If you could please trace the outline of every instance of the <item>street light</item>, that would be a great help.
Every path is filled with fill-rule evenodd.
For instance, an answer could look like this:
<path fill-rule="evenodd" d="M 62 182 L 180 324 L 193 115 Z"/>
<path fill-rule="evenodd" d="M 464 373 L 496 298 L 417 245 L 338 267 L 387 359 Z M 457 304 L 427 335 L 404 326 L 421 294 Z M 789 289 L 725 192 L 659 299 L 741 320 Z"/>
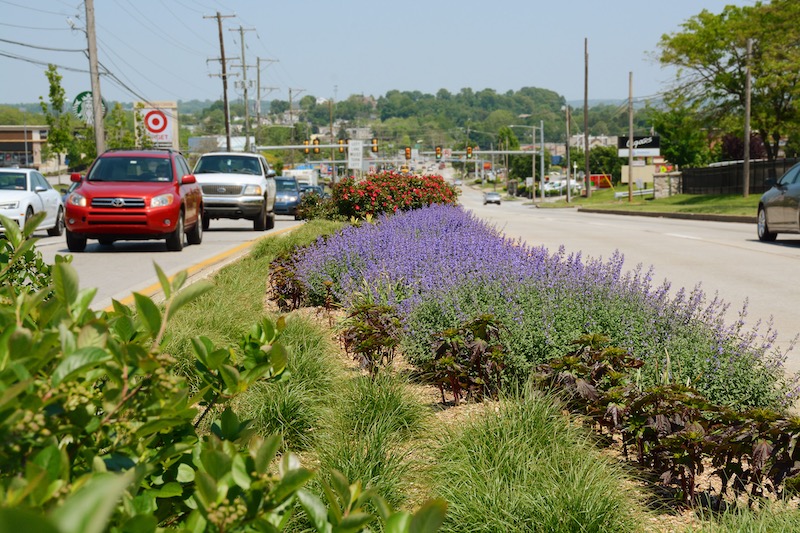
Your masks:
<path fill-rule="evenodd" d="M 532 177 L 534 184 L 533 188 L 535 193 L 535 143 L 536 145 L 535 136 L 535 131 L 539 129 L 541 138 L 540 145 L 540 185 L 541 183 L 540 191 L 542 202 L 544 201 L 544 148 L 543 125 L 543 121 L 540 121 L 540 126 L 530 125 L 511 125 L 508 127 L 514 127 L 531 128 L 532 132 Z M 531 115 L 519 115 L 520 118 L 525 118 Z M 535 196 L 532 192 L 532 200 L 535 200 Z"/>

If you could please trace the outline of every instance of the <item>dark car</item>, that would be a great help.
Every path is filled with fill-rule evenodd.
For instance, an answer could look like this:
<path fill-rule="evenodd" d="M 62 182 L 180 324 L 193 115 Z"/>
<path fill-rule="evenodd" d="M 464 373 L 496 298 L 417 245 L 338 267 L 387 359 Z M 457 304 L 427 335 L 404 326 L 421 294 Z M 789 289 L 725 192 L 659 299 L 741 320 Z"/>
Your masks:
<path fill-rule="evenodd" d="M 759 201 L 757 216 L 757 234 L 760 241 L 774 241 L 779 233 L 800 233 L 800 163 L 792 167 L 768 190 L 762 195 Z"/>
<path fill-rule="evenodd" d="M 274 210 L 276 214 L 281 214 L 297 216 L 297 210 L 301 194 L 296 178 L 285 176 L 275 176 L 276 190 Z"/>
<path fill-rule="evenodd" d="M 327 198 L 329 195 L 325 192 L 323 187 L 318 185 L 314 186 L 315 185 L 306 185 L 300 188 L 300 192 L 301 196 L 311 193 L 318 195 L 321 198 Z"/>
<path fill-rule="evenodd" d="M 166 239 L 167 250 L 178 251 L 183 250 L 185 237 L 189 244 L 201 244 L 203 231 L 203 199 L 201 190 L 182 155 L 174 150 L 109 150 L 98 156 L 89 169 L 85 179 L 79 174 L 71 174 L 71 181 L 81 184 L 67 196 L 65 217 L 67 246 L 71 252 L 83 252 L 89 239 L 96 239 L 102 244 L 108 245 L 118 240 Z"/>

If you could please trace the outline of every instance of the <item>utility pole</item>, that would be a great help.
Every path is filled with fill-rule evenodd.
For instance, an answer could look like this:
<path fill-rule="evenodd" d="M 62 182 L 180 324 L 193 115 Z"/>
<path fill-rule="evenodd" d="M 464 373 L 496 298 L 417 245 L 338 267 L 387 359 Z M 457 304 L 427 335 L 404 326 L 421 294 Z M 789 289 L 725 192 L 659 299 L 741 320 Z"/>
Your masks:
<path fill-rule="evenodd" d="M 227 92 L 227 78 L 226 61 L 224 47 L 224 42 L 222 28 L 222 18 L 230 18 L 236 15 L 221 15 L 218 11 L 215 16 L 205 16 L 202 18 L 217 18 L 220 48 L 221 76 L 223 84 L 223 96 L 224 116 L 226 136 L 226 151 L 231 151 L 231 146 L 230 121 L 229 112 L 229 108 Z"/>
<path fill-rule="evenodd" d="M 263 59 L 257 56 L 257 95 L 256 118 L 256 128 L 257 131 L 261 124 L 261 103 L 262 99 L 261 94 L 261 62 L 264 61 L 268 63 L 276 62 L 279 60 L 269 59 Z M 266 87 L 269 91 L 276 90 L 279 88 L 273 87 Z"/>
<path fill-rule="evenodd" d="M 568 104 L 565 106 L 566 110 L 566 202 L 570 204 L 570 191 L 571 187 L 570 166 L 570 150 L 569 152 L 570 144 L 570 109 Z"/>
<path fill-rule="evenodd" d="M 750 127 L 751 101 L 751 70 L 752 48 L 752 39 L 747 39 L 747 55 L 745 97 L 744 139 L 743 170 L 743 195 L 746 199 L 749 195 L 750 167 L 750 138 L 751 134 Z"/>
<path fill-rule="evenodd" d="M 291 132 L 291 145 L 295 145 L 295 133 L 294 129 L 293 108 L 293 100 L 292 98 L 294 90 L 298 94 L 302 93 L 306 89 L 298 89 L 288 88 L 289 96 L 289 116 Z M 294 150 L 290 150 L 290 163 L 293 167 L 294 163 Z"/>
<path fill-rule="evenodd" d="M 244 150 L 250 152 L 249 127 L 249 111 L 248 90 L 247 71 L 248 65 L 246 64 L 244 34 L 245 31 L 256 31 L 253 29 L 246 29 L 241 26 L 237 29 L 232 29 L 228 31 L 238 31 L 240 35 L 241 47 L 242 75 L 245 121 L 244 125 L 245 143 Z"/>
<path fill-rule="evenodd" d="M 633 136 L 634 132 L 633 125 L 633 91 L 632 87 L 633 81 L 633 76 L 632 72 L 629 72 L 629 99 L 628 103 L 629 123 L 628 159 L 628 199 L 629 203 L 632 202 L 633 194 L 633 156 L 634 140 Z"/>
<path fill-rule="evenodd" d="M 90 66 L 91 87 L 92 91 L 93 121 L 97 155 L 105 151 L 105 138 L 103 116 L 103 110 L 98 67 L 96 39 L 95 21 L 93 0 L 84 0 L 85 7 L 87 30 L 88 51 Z"/>
<path fill-rule="evenodd" d="M 588 73 L 589 69 L 588 38 L 585 38 L 585 73 L 584 96 L 584 160 L 585 184 L 586 198 L 591 198 L 591 181 L 589 164 L 589 143 L 588 120 Z"/>

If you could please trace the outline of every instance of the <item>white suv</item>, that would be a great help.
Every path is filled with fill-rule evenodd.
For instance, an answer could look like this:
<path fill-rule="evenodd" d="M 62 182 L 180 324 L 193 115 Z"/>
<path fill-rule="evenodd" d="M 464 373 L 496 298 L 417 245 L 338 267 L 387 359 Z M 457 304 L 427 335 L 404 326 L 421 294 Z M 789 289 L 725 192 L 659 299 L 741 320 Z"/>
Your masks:
<path fill-rule="evenodd" d="M 211 218 L 247 219 L 253 221 L 254 230 L 261 231 L 274 228 L 275 220 L 274 206 L 276 187 L 274 177 L 275 173 L 262 155 L 243 152 L 211 152 L 202 155 L 196 164 L 193 173 L 202 189 L 205 216 L 203 218 L 204 229 L 208 229 Z"/>

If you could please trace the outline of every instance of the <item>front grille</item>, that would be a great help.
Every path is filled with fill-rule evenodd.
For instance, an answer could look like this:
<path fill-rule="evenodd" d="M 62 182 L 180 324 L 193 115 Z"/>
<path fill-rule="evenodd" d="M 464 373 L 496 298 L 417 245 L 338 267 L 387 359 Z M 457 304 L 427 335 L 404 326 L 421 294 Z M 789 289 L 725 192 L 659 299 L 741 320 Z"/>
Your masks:
<path fill-rule="evenodd" d="M 113 198 L 96 198 L 92 199 L 92 207 L 105 208 L 136 208 L 141 209 L 145 207 L 145 202 L 143 198 L 127 198 L 115 197 Z"/>
<path fill-rule="evenodd" d="M 203 194 L 214 196 L 217 195 L 229 195 L 238 196 L 242 194 L 243 186 L 241 185 L 215 184 L 202 184 L 202 190 Z"/>

